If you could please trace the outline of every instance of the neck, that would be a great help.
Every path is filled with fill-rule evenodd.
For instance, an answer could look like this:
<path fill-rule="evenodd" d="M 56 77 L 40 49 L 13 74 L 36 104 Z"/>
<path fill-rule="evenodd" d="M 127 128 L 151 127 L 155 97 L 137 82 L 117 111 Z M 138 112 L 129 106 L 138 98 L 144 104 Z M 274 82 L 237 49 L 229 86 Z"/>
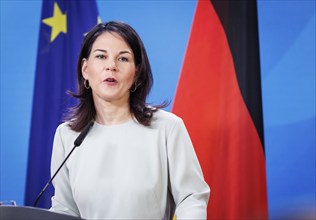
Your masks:
<path fill-rule="evenodd" d="M 96 114 L 96 119 L 95 119 L 97 123 L 105 125 L 111 125 L 124 123 L 132 119 L 132 115 L 131 115 L 129 103 L 127 102 L 123 104 L 114 103 L 108 102 L 95 102 Z"/>

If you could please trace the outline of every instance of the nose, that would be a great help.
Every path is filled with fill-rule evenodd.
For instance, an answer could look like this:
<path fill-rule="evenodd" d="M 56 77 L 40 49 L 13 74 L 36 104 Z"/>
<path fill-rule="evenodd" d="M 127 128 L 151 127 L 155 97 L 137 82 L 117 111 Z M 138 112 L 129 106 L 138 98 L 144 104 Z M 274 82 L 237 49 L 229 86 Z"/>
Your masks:
<path fill-rule="evenodd" d="M 115 61 L 109 61 L 106 65 L 106 70 L 109 71 L 115 71 L 115 73 L 118 69 Z"/>

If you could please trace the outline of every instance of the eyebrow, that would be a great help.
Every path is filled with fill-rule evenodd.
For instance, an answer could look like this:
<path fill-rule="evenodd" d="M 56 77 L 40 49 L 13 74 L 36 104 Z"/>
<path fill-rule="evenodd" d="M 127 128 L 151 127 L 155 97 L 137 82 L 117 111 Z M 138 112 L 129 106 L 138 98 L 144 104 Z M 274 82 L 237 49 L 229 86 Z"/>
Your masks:
<path fill-rule="evenodd" d="M 107 53 L 107 50 L 101 49 L 96 49 L 92 52 L 102 52 Z M 119 52 L 120 55 L 123 54 L 127 53 L 132 54 L 129 50 L 123 50 Z"/>

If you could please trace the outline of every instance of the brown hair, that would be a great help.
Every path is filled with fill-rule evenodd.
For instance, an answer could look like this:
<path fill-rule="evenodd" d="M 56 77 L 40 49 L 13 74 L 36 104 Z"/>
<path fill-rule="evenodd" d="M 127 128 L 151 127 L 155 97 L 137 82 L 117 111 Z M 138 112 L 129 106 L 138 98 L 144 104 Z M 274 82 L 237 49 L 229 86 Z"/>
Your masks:
<path fill-rule="evenodd" d="M 95 119 L 96 112 L 93 100 L 91 87 L 90 89 L 86 89 L 84 85 L 84 79 L 81 72 L 82 60 L 89 57 L 91 52 L 92 46 L 96 39 L 104 32 L 112 32 L 117 34 L 123 38 L 133 51 L 135 59 L 135 65 L 138 69 L 136 79 L 131 89 L 129 103 L 131 112 L 139 123 L 145 126 L 150 126 L 151 120 L 154 112 L 167 105 L 166 103 L 157 106 L 151 107 L 147 105 L 146 100 L 153 84 L 153 78 L 150 65 L 145 48 L 141 39 L 134 29 L 128 24 L 121 22 L 113 21 L 99 24 L 92 29 L 84 38 L 78 60 L 77 66 L 78 94 L 69 93 L 74 97 L 79 99 L 79 103 L 75 107 L 70 110 L 70 113 L 67 118 L 70 122 L 69 126 L 75 131 L 81 131 L 86 124 Z M 137 84 L 137 88 L 133 87 Z"/>

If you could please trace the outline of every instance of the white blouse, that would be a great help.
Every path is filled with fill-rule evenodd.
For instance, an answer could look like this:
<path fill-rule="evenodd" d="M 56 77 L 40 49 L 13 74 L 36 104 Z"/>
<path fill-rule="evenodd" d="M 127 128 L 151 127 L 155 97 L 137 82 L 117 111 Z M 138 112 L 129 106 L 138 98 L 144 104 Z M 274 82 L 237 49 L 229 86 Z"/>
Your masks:
<path fill-rule="evenodd" d="M 206 219 L 206 211 L 210 190 L 203 177 L 201 169 L 189 136 L 182 119 L 169 112 L 159 110 L 154 114 L 151 126 L 146 127 L 133 120 L 117 125 L 102 125 L 95 122 L 88 134 L 80 146 L 76 148 L 56 177 L 53 182 L 55 193 L 52 199 L 52 211 L 68 214 L 87 219 L 171 219 L 175 212 L 177 219 Z M 51 170 L 53 174 L 73 147 L 73 144 L 79 133 L 71 130 L 65 122 L 56 129 L 52 157 Z"/>

